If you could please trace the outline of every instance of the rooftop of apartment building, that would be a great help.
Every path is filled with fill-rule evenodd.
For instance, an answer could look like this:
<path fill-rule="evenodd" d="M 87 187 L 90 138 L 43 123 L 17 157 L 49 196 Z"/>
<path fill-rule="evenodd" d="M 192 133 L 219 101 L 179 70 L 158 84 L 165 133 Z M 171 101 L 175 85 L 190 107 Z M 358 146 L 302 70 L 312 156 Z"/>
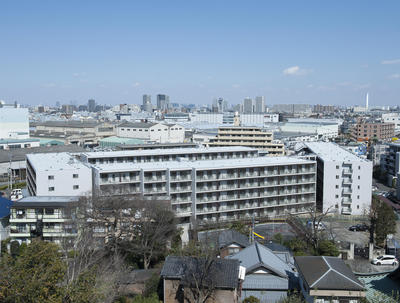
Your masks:
<path fill-rule="evenodd" d="M 325 161 L 354 162 L 369 162 L 369 160 L 363 159 L 359 157 L 355 154 L 349 151 L 348 151 L 336 144 L 331 142 L 305 142 L 306 147 L 314 153 L 318 155 L 318 157 Z"/>
<path fill-rule="evenodd" d="M 64 207 L 70 205 L 71 203 L 75 203 L 78 202 L 80 197 L 76 196 L 29 196 L 31 197 L 26 197 L 19 200 L 13 203 L 13 208 L 18 208 L 39 207 Z"/>
<path fill-rule="evenodd" d="M 187 148 L 183 149 L 179 148 L 167 149 L 162 149 L 140 150 L 124 150 L 120 151 L 100 152 L 90 152 L 83 153 L 81 154 L 89 158 L 110 158 L 108 157 L 138 156 L 166 155 L 190 154 L 207 153 L 217 153 L 230 152 L 253 151 L 257 150 L 253 148 L 247 147 L 232 146 L 234 147 L 211 147 Z"/>
<path fill-rule="evenodd" d="M 218 168 L 222 169 L 237 168 L 254 167 L 267 166 L 280 165 L 303 164 L 315 163 L 314 161 L 292 157 L 259 157 L 255 158 L 246 158 L 234 159 L 208 160 L 192 161 L 186 160 L 178 161 L 158 162 L 136 163 L 126 163 L 98 164 L 92 166 L 102 172 L 128 171 L 137 170 L 162 170 L 167 169 L 180 170 L 188 170 L 193 168 L 198 169 L 214 169 Z"/>
<path fill-rule="evenodd" d="M 85 168 L 87 168 L 86 164 L 76 159 L 71 153 L 63 152 L 57 153 L 46 153 L 28 154 L 27 158 L 32 166 L 35 170 L 44 171 L 44 170 L 48 171 L 65 170 L 75 170 Z"/>
<path fill-rule="evenodd" d="M 86 121 L 70 120 L 68 121 L 54 121 L 36 122 L 32 122 L 31 121 L 30 126 L 37 126 L 58 127 L 65 127 L 78 128 L 91 127 L 95 127 L 102 124 L 102 122 L 94 121 Z"/>
<path fill-rule="evenodd" d="M 30 148 L 24 148 L 8 150 L 0 150 L 0 163 L 6 163 L 12 161 L 24 161 L 27 154 L 49 153 L 72 152 L 82 152 L 85 150 L 83 147 L 75 145 L 59 145 L 57 146 L 36 147 Z"/>

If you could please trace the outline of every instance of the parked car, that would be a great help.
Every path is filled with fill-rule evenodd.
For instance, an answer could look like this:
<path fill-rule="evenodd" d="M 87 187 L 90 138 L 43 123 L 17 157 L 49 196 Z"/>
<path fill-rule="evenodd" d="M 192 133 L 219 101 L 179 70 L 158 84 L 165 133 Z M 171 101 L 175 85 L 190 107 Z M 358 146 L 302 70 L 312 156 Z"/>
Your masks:
<path fill-rule="evenodd" d="M 325 223 L 324 225 L 322 222 L 317 223 L 319 222 L 315 222 L 315 230 L 321 230 L 321 231 L 326 229 Z M 308 228 L 312 228 L 312 226 L 313 224 L 311 220 L 307 222 L 307 226 Z"/>
<path fill-rule="evenodd" d="M 370 227 L 365 224 L 357 224 L 349 227 L 349 231 L 368 231 Z"/>
<path fill-rule="evenodd" d="M 376 258 L 372 261 L 372 264 L 377 265 L 398 265 L 398 261 L 396 257 L 393 255 L 383 255 Z"/>
<path fill-rule="evenodd" d="M 21 189 L 13 189 L 10 195 L 10 200 L 12 201 L 16 201 L 23 198 L 22 191 Z"/>

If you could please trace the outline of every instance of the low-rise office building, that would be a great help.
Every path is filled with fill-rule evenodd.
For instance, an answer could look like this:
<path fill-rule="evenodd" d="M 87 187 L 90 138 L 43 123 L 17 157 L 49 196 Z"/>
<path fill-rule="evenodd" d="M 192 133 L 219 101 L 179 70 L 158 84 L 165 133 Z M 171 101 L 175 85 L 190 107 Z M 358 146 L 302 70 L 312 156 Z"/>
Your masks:
<path fill-rule="evenodd" d="M 184 142 L 185 136 L 185 129 L 183 126 L 176 124 L 164 124 L 158 123 L 140 122 L 136 123 L 130 122 L 125 122 L 117 126 L 117 136 L 127 138 L 132 138 L 141 139 L 147 142 L 168 143 L 177 143 Z"/>
<path fill-rule="evenodd" d="M 380 163 L 381 169 L 384 172 L 386 172 L 387 178 L 387 185 L 392 187 L 397 179 L 397 175 L 400 171 L 400 141 L 398 144 L 395 140 L 395 142 L 389 143 L 387 148 L 386 149 L 384 154 L 382 155 Z"/>
<path fill-rule="evenodd" d="M 73 223 L 71 212 L 78 202 L 79 197 L 59 197 L 34 196 L 27 197 L 13 203 L 10 214 L 10 238 L 21 243 L 30 243 L 33 238 L 40 238 L 47 241 L 51 241 L 57 243 L 61 243 L 77 236 L 77 229 L 74 221 Z"/>
<path fill-rule="evenodd" d="M 32 139 L 0 139 L 0 150 L 12 150 L 16 149 L 25 148 L 39 147 L 40 145 L 40 140 L 31 138 Z"/>
<path fill-rule="evenodd" d="M 218 134 L 216 138 L 210 140 L 208 144 L 210 146 L 246 146 L 262 150 L 268 151 L 268 155 L 284 155 L 284 144 L 279 142 L 274 141 L 273 132 L 269 132 L 265 131 L 261 128 L 257 127 L 244 127 L 234 126 L 232 127 L 219 127 Z"/>
<path fill-rule="evenodd" d="M 324 211 L 336 212 L 346 215 L 363 215 L 367 213 L 371 204 L 372 182 L 372 162 L 366 159 L 361 158 L 333 143 L 317 142 L 304 142 L 306 152 L 314 154 L 317 159 L 317 206 Z"/>

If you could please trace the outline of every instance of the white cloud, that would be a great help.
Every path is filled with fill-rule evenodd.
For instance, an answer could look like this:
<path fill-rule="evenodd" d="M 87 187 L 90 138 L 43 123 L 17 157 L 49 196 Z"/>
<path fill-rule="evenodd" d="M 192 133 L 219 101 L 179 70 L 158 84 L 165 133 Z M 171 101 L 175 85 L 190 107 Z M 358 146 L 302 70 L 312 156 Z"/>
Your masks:
<path fill-rule="evenodd" d="M 141 84 L 138 82 L 136 82 L 131 85 L 134 87 L 139 87 Z"/>
<path fill-rule="evenodd" d="M 382 64 L 386 64 L 384 65 L 393 64 L 400 64 L 400 59 L 394 59 L 392 60 L 385 60 L 380 63 Z"/>
<path fill-rule="evenodd" d="M 300 68 L 299 66 L 294 66 L 287 68 L 283 70 L 283 74 L 286 75 L 305 75 L 311 72 L 310 70 Z"/>
<path fill-rule="evenodd" d="M 400 74 L 396 73 L 397 74 L 393 74 L 389 76 L 389 79 L 400 79 Z"/>

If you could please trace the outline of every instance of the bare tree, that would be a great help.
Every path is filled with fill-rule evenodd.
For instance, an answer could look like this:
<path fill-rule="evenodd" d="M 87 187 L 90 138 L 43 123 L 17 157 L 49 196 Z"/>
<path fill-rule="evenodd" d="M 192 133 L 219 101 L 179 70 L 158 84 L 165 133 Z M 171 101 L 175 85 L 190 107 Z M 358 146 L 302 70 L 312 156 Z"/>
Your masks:
<path fill-rule="evenodd" d="M 172 238 L 177 233 L 175 215 L 171 209 L 169 201 L 146 199 L 140 196 L 102 196 L 104 197 L 83 198 L 81 202 L 79 215 L 81 223 L 81 228 L 93 231 L 93 237 L 100 239 L 104 241 L 104 245 L 109 252 L 118 252 L 124 255 L 131 254 L 140 256 L 145 269 L 149 268 L 151 261 L 155 258 L 164 253 Z"/>

